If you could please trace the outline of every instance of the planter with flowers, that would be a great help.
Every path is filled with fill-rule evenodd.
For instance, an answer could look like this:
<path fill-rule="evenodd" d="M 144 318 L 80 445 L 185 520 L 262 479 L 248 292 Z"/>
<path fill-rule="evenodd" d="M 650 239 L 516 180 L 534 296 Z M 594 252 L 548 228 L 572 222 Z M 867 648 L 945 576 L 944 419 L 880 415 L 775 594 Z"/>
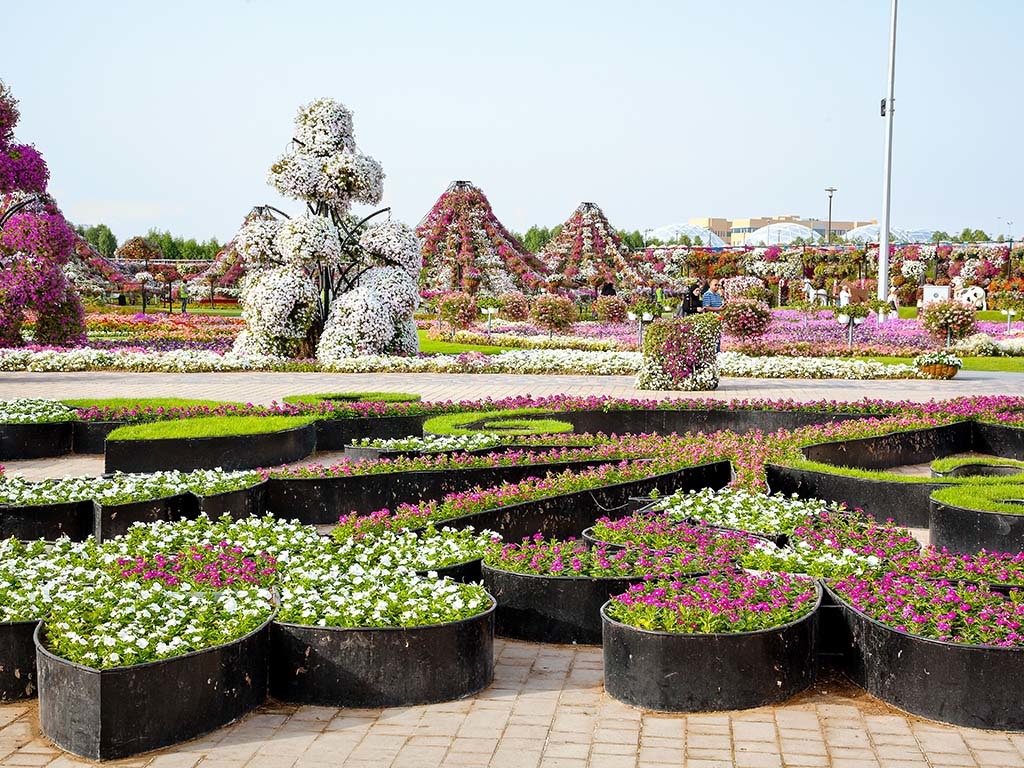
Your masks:
<path fill-rule="evenodd" d="M 636 382 L 637 389 L 660 390 L 715 390 L 718 385 L 719 375 L 717 353 L 721 332 L 721 320 L 711 312 L 680 319 L 658 319 L 644 333 L 642 362 Z"/>
<path fill-rule="evenodd" d="M 817 673 L 816 643 L 821 589 L 813 579 L 785 574 L 757 574 L 741 572 L 721 572 L 697 578 L 653 581 L 631 587 L 626 593 L 615 596 L 602 608 L 605 689 L 615 700 L 654 711 L 690 712 L 753 708 L 783 701 L 812 685 Z"/>
<path fill-rule="evenodd" d="M 925 579 L 916 574 L 888 573 L 880 577 L 853 576 L 829 583 L 828 591 L 841 608 L 848 636 L 844 651 L 845 674 L 874 697 L 912 714 L 964 727 L 1024 731 L 1024 712 L 1019 705 L 1019 675 L 1024 647 L 1018 601 L 979 583 Z"/>
<path fill-rule="evenodd" d="M 930 378 L 939 379 L 950 379 L 954 377 L 963 365 L 961 358 L 947 351 L 936 351 L 922 354 L 914 358 L 913 364 L 921 373 Z"/>
<path fill-rule="evenodd" d="M 591 549 L 581 540 L 546 540 L 538 534 L 518 544 L 509 544 L 486 554 L 483 567 L 484 584 L 497 601 L 497 633 L 503 636 L 535 642 L 601 644 L 600 608 L 613 595 L 623 592 L 631 585 L 657 574 L 688 573 L 706 573 L 712 565 L 710 551 L 701 551 L 697 542 L 688 550 L 654 550 L 643 548 L 613 551 L 599 544 Z"/>

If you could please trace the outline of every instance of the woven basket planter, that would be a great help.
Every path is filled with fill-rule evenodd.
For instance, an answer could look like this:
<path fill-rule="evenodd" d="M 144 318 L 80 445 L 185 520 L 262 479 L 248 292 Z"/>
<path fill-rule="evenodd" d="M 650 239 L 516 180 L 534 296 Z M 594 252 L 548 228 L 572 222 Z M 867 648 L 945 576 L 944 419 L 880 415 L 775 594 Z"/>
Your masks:
<path fill-rule="evenodd" d="M 959 369 L 955 366 L 939 364 L 919 366 L 919 370 L 933 378 L 944 379 L 952 379 L 957 373 Z"/>

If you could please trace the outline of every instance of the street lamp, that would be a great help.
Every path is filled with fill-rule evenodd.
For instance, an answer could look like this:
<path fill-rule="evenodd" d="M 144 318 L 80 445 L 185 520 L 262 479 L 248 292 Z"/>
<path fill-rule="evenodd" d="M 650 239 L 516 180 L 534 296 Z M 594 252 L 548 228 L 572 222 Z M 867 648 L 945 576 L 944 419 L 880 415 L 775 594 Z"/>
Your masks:
<path fill-rule="evenodd" d="M 889 286 L 890 203 L 891 191 L 892 149 L 894 102 L 894 89 L 896 49 L 897 14 L 898 0 L 891 0 L 890 36 L 887 97 L 882 101 L 882 115 L 886 121 L 885 131 L 884 174 L 882 217 L 880 224 L 878 266 L 878 300 L 887 301 Z M 880 313 L 879 320 L 884 316 Z"/>
<path fill-rule="evenodd" d="M 828 195 L 828 221 L 826 233 L 826 247 L 830 246 L 831 238 L 832 207 L 832 200 L 834 192 L 838 190 L 832 186 L 825 189 Z"/>

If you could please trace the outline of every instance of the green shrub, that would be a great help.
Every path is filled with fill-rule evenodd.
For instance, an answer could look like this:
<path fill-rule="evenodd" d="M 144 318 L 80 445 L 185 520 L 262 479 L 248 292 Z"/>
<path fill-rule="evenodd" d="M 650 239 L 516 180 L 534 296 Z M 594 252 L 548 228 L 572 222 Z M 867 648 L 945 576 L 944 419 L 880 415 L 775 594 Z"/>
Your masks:
<path fill-rule="evenodd" d="M 572 300 L 565 296 L 550 294 L 546 294 L 537 297 L 534 301 L 530 311 L 531 318 L 540 326 L 548 330 L 550 336 L 556 331 L 567 330 L 578 317 L 577 309 Z"/>
<path fill-rule="evenodd" d="M 616 296 L 603 296 L 594 302 L 593 309 L 598 320 L 605 322 L 621 322 L 626 319 L 628 308 L 625 301 Z"/>

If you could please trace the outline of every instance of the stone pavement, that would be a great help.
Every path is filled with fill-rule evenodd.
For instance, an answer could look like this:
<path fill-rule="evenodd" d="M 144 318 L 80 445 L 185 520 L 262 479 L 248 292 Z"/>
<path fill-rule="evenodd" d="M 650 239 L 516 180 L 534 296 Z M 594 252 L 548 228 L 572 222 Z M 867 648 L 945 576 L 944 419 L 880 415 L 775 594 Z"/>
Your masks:
<path fill-rule="evenodd" d="M 23 397 L 74 398 L 131 396 L 136 397 L 178 397 L 222 399 L 265 404 L 289 394 L 341 391 L 406 391 L 421 394 L 424 400 L 464 400 L 527 394 L 538 395 L 560 394 L 655 398 L 674 397 L 680 393 L 637 391 L 630 376 L 470 374 L 337 374 L 315 373 L 133 373 L 93 372 L 47 373 L 20 372 L 0 374 L 0 399 Z M 919 380 L 875 380 L 871 381 L 723 378 L 717 391 L 691 395 L 721 399 L 774 398 L 801 400 L 857 400 L 866 398 L 920 401 L 970 395 L 1024 395 L 1024 374 L 966 371 L 949 381 Z"/>
<path fill-rule="evenodd" d="M 920 768 L 954 766 L 997 768 L 1024 766 L 1024 736 L 942 726 L 905 715 L 874 700 L 844 680 L 826 676 L 809 691 L 781 705 L 740 712 L 680 715 L 643 712 L 612 700 L 603 693 L 601 650 L 593 647 L 550 646 L 498 640 L 495 681 L 488 689 L 469 699 L 435 705 L 377 710 L 349 710 L 269 704 L 241 721 L 195 741 L 113 765 L 161 768 L 318 768 L 429 768 L 433 766 L 472 766 L 498 768 L 662 768 L 685 765 L 694 768 L 767 768 L 829 766 L 836 768 Z M 0 705 L 0 766 L 48 765 L 52 768 L 87 765 L 56 749 L 39 734 L 34 705 Z"/>
<path fill-rule="evenodd" d="M 348 710 L 268 704 L 252 715 L 207 737 L 133 760 L 111 764 L 171 768 L 371 767 L 488 766 L 495 768 L 649 768 L 686 765 L 693 768 L 827 766 L 838 768 L 1024 767 L 1024 735 L 949 727 L 914 718 L 885 705 L 838 677 L 826 674 L 812 690 L 781 705 L 739 712 L 675 715 L 642 712 L 614 701 L 603 692 L 600 648 L 544 645 L 497 640 L 495 681 L 488 689 L 469 699 L 436 705 L 380 710 Z M 637 393 L 630 377 L 402 374 L 374 375 L 251 373 L 210 374 L 10 373 L 0 375 L 0 397 L 51 397 L 178 396 L 266 403 L 291 393 L 364 390 L 413 391 L 429 400 L 476 399 L 528 393 L 665 397 L 671 393 Z M 867 382 L 724 379 L 714 398 L 772 398 L 857 400 L 863 397 L 918 400 L 973 394 L 1024 394 L 1024 375 L 967 372 L 948 382 L 912 381 L 871 381 Z M 0 766 L 62 766 L 89 765 L 55 749 L 40 733 L 34 703 L 0 705 Z M 34 465 L 42 476 L 55 473 L 91 474 L 62 461 L 52 466 Z"/>

